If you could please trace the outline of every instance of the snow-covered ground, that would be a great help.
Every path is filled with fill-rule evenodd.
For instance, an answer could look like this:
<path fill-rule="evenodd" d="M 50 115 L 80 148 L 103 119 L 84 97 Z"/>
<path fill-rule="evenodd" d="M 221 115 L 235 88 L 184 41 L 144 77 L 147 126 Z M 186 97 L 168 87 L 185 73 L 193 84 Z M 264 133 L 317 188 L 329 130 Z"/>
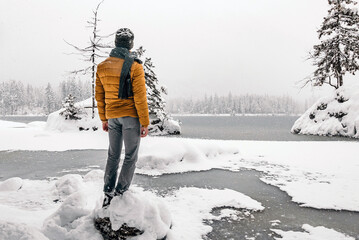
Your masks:
<path fill-rule="evenodd" d="M 262 178 L 264 182 L 278 187 L 289 194 L 294 201 L 304 206 L 318 208 L 359 211 L 359 175 L 359 164 L 357 154 L 359 142 L 309 142 L 235 141 L 153 137 L 142 138 L 137 172 L 149 175 L 207 170 L 217 168 L 238 171 L 242 169 L 255 169 L 264 173 Z M 68 180 L 34 181 L 17 178 L 0 182 L 0 212 L 0 229 L 5 229 L 2 234 L 10 234 L 7 229 L 17 229 L 39 237 L 30 239 L 57 239 L 52 236 L 57 230 L 71 239 L 85 231 L 91 232 L 93 227 L 89 223 L 89 217 L 93 215 L 101 200 L 102 171 L 96 170 L 83 177 L 76 175 L 68 175 Z M 193 188 L 180 189 L 170 196 L 160 197 L 135 187 L 132 193 L 135 197 L 144 194 L 152 194 L 154 199 L 158 198 L 166 204 L 172 217 L 173 226 L 168 239 L 199 239 L 211 230 L 209 226 L 203 224 L 203 219 L 215 218 L 210 214 L 212 207 L 223 206 L 256 210 L 262 210 L 261 204 L 250 198 L 232 190 L 213 190 Z M 30 150 L 63 151 L 73 149 L 107 149 L 108 143 L 107 133 L 101 131 L 73 131 L 63 132 L 45 130 L 45 122 L 35 122 L 27 124 L 0 121 L 0 151 L 13 150 Z M 332 230 L 312 228 L 306 225 L 302 227 L 307 233 L 277 231 L 286 239 L 294 239 L 291 235 L 304 236 L 312 236 L 305 239 L 337 239 L 338 233 Z M 80 208 L 72 211 L 77 219 L 65 219 L 62 223 L 60 209 L 67 209 L 66 204 L 74 205 L 72 201 L 79 201 L 74 204 Z M 96 239 L 96 234 L 89 234 L 89 239 Z M 30 220 L 36 215 L 36 221 Z M 19 239 L 8 237 L 4 239 Z"/>
<path fill-rule="evenodd" d="M 295 123 L 292 128 L 291 132 L 298 134 L 323 135 L 328 136 L 344 136 L 348 137 L 359 138 L 359 86 L 352 86 L 348 87 L 342 87 L 332 92 L 329 96 L 321 98 L 300 117 Z"/>
<path fill-rule="evenodd" d="M 222 207 L 230 209 L 247 209 L 253 211 L 260 211 L 264 209 L 260 203 L 240 193 L 229 189 L 218 190 L 214 189 L 182 188 L 165 197 L 161 197 L 135 186 L 121 197 L 115 197 L 109 208 L 105 211 L 100 208 L 102 200 L 102 188 L 103 170 L 93 170 L 82 177 L 75 174 L 66 175 L 57 180 L 47 181 L 41 181 L 25 180 L 18 178 L 9 179 L 1 183 L 0 198 L 0 239 L 9 240 L 17 240 L 22 236 L 29 240 L 48 239 L 99 240 L 103 238 L 94 227 L 92 219 L 97 216 L 109 216 L 115 228 L 121 226 L 124 221 L 146 231 L 144 234 L 132 239 L 143 240 L 154 240 L 167 234 L 168 240 L 185 239 L 201 240 L 203 236 L 213 229 L 202 222 L 206 219 L 216 219 L 228 216 L 224 213 L 220 216 L 211 215 L 211 210 L 216 207 Z M 167 229 L 172 224 L 172 230 Z"/>

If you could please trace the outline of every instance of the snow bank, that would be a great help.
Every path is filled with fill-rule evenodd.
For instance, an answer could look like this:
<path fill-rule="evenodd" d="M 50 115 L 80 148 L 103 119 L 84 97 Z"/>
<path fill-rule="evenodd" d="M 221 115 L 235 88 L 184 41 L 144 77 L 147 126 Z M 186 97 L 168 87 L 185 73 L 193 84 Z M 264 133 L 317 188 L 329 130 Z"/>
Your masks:
<path fill-rule="evenodd" d="M 13 178 L 7 179 L 7 180 L 1 183 L 0 184 L 0 191 L 15 191 L 20 190 L 23 184 L 23 180 L 21 178 L 15 177 Z"/>
<path fill-rule="evenodd" d="M 0 120 L 0 126 L 3 128 L 23 128 L 27 126 L 27 124 L 23 123 L 14 122 L 8 121 Z"/>
<path fill-rule="evenodd" d="M 40 231 L 35 228 L 29 226 L 21 223 L 13 223 L 0 221 L 0 239 L 5 240 L 50 240 L 42 234 Z"/>
<path fill-rule="evenodd" d="M 322 135 L 331 136 L 341 136 L 359 138 L 359 85 L 351 88 L 343 87 L 335 91 L 329 96 L 320 99 L 299 118 L 292 127 L 292 132 L 298 134 Z"/>
<path fill-rule="evenodd" d="M 359 192 L 352 189 L 359 189 L 359 177 L 357 173 L 359 169 L 357 150 L 359 147 L 359 142 L 261 142 L 249 141 L 247 142 L 241 142 L 243 159 L 238 161 L 238 167 L 258 170 L 264 173 L 260 179 L 264 182 L 278 187 L 283 191 L 287 192 L 291 196 L 293 201 L 307 207 L 312 207 L 322 209 L 330 209 L 359 211 Z"/>
<path fill-rule="evenodd" d="M 137 172 L 149 175 L 160 175 L 166 173 L 176 173 L 190 171 L 196 171 L 209 170 L 215 168 L 219 168 L 225 165 L 230 165 L 227 160 L 233 156 L 240 157 L 239 151 L 240 147 L 237 143 L 233 143 L 222 141 L 174 138 L 159 138 L 148 138 L 142 139 L 139 155 L 139 159 L 137 163 Z"/>
<path fill-rule="evenodd" d="M 305 232 L 285 231 L 274 229 L 271 230 L 283 237 L 281 238 L 277 238 L 275 239 L 288 240 L 296 240 L 300 239 L 311 240 L 354 240 L 354 238 L 338 232 L 332 229 L 330 229 L 323 227 L 313 227 L 305 223 L 302 227 Z"/>

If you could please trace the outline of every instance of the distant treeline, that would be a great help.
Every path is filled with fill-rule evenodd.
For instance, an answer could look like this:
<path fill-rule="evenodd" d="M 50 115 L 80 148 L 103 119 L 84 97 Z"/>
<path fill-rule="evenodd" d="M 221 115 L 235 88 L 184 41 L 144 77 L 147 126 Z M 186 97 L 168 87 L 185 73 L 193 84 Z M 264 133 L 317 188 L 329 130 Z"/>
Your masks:
<path fill-rule="evenodd" d="M 36 87 L 29 84 L 24 85 L 22 82 L 12 80 L 5 82 L 0 82 L 0 115 L 33 115 L 48 114 L 61 108 L 63 100 L 70 94 L 76 97 L 76 101 L 80 101 L 91 97 L 91 86 L 90 81 L 82 81 L 73 78 L 60 82 L 57 86 L 53 86 L 49 83 L 44 87 Z M 180 114 L 243 114 L 247 113 L 254 114 L 287 114 L 300 113 L 304 110 L 291 96 L 274 96 L 249 94 L 236 96 L 230 93 L 226 96 L 211 95 L 196 99 L 189 98 L 173 99 L 167 102 L 166 108 L 169 113 Z"/>
<path fill-rule="evenodd" d="M 91 95 L 91 86 L 89 80 L 88 82 L 72 79 L 62 81 L 59 85 L 53 87 L 49 82 L 46 87 L 36 87 L 29 84 L 24 85 L 22 82 L 13 80 L 4 82 L 0 82 L 0 115 L 33 115 L 48 114 L 61 108 L 62 102 L 66 96 L 71 93 L 79 101 L 89 98 Z"/>
<path fill-rule="evenodd" d="M 230 93 L 226 96 L 211 95 L 209 96 L 206 95 L 202 98 L 195 100 L 191 98 L 187 99 L 182 98 L 180 99 L 173 99 L 167 102 L 167 109 L 170 113 L 179 114 L 252 114 L 292 114 L 301 113 L 303 109 L 293 98 L 287 95 L 283 96 L 274 96 L 262 95 L 248 94 L 236 96 Z"/>

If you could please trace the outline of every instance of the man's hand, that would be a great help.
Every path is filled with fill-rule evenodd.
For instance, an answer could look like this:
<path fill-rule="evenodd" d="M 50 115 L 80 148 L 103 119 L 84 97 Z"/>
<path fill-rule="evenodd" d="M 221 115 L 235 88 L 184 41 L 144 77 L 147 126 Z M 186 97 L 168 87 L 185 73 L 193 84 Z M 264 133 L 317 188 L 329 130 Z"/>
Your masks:
<path fill-rule="evenodd" d="M 102 124 L 103 131 L 108 132 L 108 122 L 107 121 L 103 121 Z"/>
<path fill-rule="evenodd" d="M 148 133 L 148 127 L 141 127 L 141 137 L 146 137 Z"/>

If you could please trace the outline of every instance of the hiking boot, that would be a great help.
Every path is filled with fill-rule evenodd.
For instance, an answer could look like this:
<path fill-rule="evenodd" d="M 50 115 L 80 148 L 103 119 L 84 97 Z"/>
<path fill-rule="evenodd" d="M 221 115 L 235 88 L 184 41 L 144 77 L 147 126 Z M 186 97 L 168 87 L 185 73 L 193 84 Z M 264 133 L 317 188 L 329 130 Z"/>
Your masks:
<path fill-rule="evenodd" d="M 122 190 L 118 191 L 116 190 L 114 194 L 114 196 L 123 196 L 123 193 L 127 190 Z"/>
<path fill-rule="evenodd" d="M 102 208 L 107 208 L 110 204 L 113 197 L 113 194 L 111 193 L 106 193 L 105 191 L 104 196 L 104 198 Z"/>

